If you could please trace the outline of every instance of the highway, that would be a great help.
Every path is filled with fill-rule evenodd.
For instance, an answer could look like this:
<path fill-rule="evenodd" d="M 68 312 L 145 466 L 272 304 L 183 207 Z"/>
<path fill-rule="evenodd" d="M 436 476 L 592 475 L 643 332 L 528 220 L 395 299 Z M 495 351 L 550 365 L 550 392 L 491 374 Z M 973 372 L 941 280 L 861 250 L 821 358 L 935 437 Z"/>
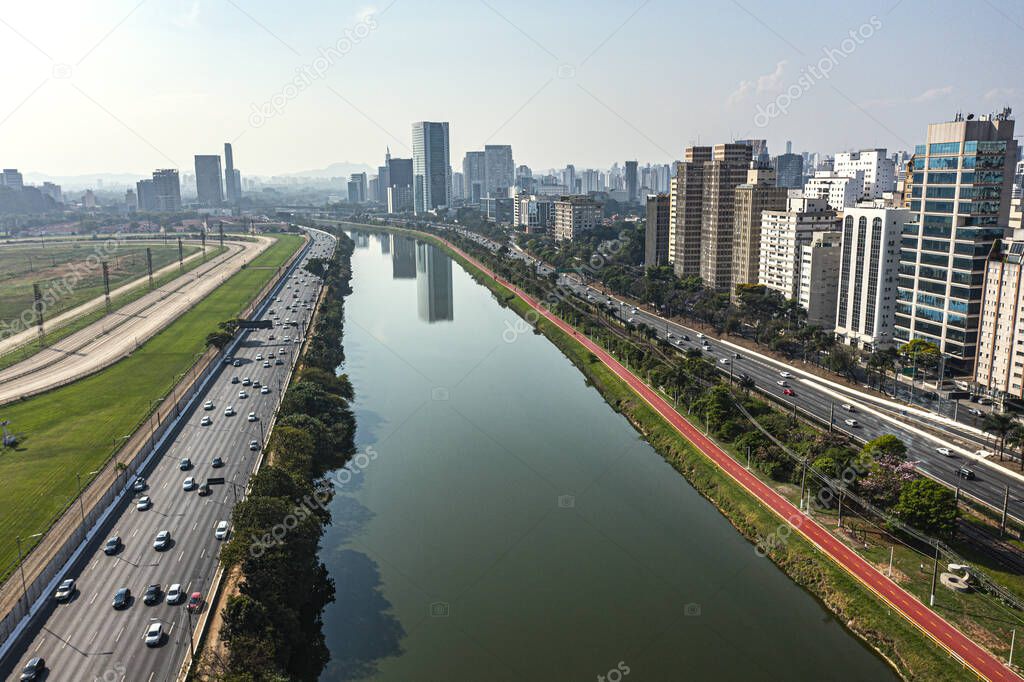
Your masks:
<path fill-rule="evenodd" d="M 148 584 L 159 584 L 165 593 L 170 584 L 179 583 L 186 597 L 196 591 L 207 597 L 216 569 L 220 541 L 213 535 L 218 522 L 229 519 L 235 500 L 242 497 L 261 455 L 264 430 L 278 406 L 299 348 L 296 337 L 299 329 L 277 326 L 246 332 L 235 354 L 242 366 L 223 364 L 207 392 L 196 400 L 170 444 L 145 474 L 149 487 L 124 501 L 99 539 L 64 577 L 75 578 L 77 590 L 68 604 L 50 600 L 29 629 L 0 664 L 4 679 L 15 680 L 26 660 L 38 655 L 45 659 L 51 680 L 138 680 L 148 682 L 174 680 L 186 656 L 196 617 L 190 618 L 184 603 L 145 605 L 142 598 Z M 333 249 L 333 237 L 317 231 L 304 256 L 296 261 L 286 280 L 269 297 L 275 300 L 261 310 L 259 319 L 292 320 L 307 324 L 311 313 L 300 305 L 292 312 L 284 307 L 294 300 L 315 303 L 321 286 L 319 279 L 299 269 L 311 256 L 328 257 Z M 195 477 L 198 484 L 213 476 L 225 478 L 225 484 L 211 486 L 211 495 L 182 490 L 185 477 Z M 148 625 L 162 622 L 165 634 L 161 645 L 149 649 L 142 640 Z M 127 609 L 114 610 L 111 603 L 117 589 L 129 587 L 134 599 Z M 124 547 L 114 556 L 104 554 L 102 544 L 112 535 L 120 535 Z M 153 549 L 154 537 L 162 530 L 171 531 L 171 546 L 163 552 Z M 240 382 L 246 377 L 270 387 L 268 394 Z M 153 500 L 150 510 L 136 510 L 136 502 L 144 494 Z M 267 367 L 255 358 L 261 353 L 266 360 L 271 352 L 278 356 Z M 190 458 L 193 468 L 185 472 L 178 467 L 181 458 Z M 212 468 L 213 457 L 222 457 L 223 467 Z M 225 407 L 234 406 L 235 416 L 225 416 Z M 205 400 L 213 401 L 212 410 L 203 409 Z M 256 440 L 261 449 L 250 450 L 250 442 Z M 209 426 L 200 425 L 204 416 L 212 420 Z M 257 421 L 248 421 L 248 412 L 255 412 Z M 248 398 L 239 398 L 240 389 L 248 392 Z"/>
<path fill-rule="evenodd" d="M 201 300 L 273 242 L 268 237 L 229 245 L 228 252 L 134 301 L 19 363 L 0 371 L 0 405 L 59 386 L 108 366 L 123 358 Z"/>
<path fill-rule="evenodd" d="M 887 409 L 884 401 L 871 401 L 848 388 L 843 391 L 825 385 L 824 381 L 800 370 L 799 366 L 782 363 L 721 340 L 709 338 L 710 347 L 702 351 L 726 376 L 730 371 L 730 364 L 721 364 L 722 358 L 730 362 L 733 375 L 747 374 L 757 387 L 788 405 L 795 405 L 827 425 L 832 415 L 834 428 L 864 441 L 886 434 L 894 434 L 907 445 L 909 458 L 922 473 L 979 499 L 995 509 L 1001 509 L 1008 489 L 1007 511 L 1009 516 L 1024 522 L 1024 480 L 992 464 L 980 461 L 971 451 L 956 447 L 947 440 L 921 428 L 912 415 L 902 416 L 895 406 Z M 559 275 L 559 286 L 581 299 L 597 305 L 613 301 L 612 309 L 621 320 L 654 327 L 659 337 L 668 341 L 682 352 L 692 348 L 701 349 L 699 330 L 675 323 L 633 306 L 581 284 L 574 277 Z M 493 251 L 500 249 L 501 244 L 471 231 L 435 223 L 432 227 L 456 232 Z M 543 277 L 553 273 L 553 268 L 511 247 L 509 252 L 512 257 L 529 261 Z M 781 371 L 788 371 L 794 376 L 786 379 L 795 396 L 783 396 L 784 387 L 778 385 Z M 975 477 L 968 480 L 958 475 L 960 467 L 968 467 Z M 950 449 L 949 457 L 938 452 L 940 447 Z M 846 425 L 845 419 L 856 419 L 857 426 Z M 845 403 L 854 407 L 854 413 L 841 407 Z"/>

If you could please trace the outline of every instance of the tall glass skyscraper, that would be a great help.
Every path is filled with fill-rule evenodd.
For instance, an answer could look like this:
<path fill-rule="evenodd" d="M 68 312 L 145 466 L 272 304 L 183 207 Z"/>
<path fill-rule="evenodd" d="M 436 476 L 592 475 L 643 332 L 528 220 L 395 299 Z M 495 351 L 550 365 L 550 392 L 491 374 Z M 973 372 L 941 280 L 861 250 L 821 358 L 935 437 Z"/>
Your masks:
<path fill-rule="evenodd" d="M 994 242 L 1006 235 L 1017 145 L 1013 137 L 1014 121 L 1009 118 L 1009 109 L 999 114 L 965 118 L 959 114 L 953 121 L 928 125 L 927 142 L 915 148 L 912 177 L 907 179 L 909 221 L 903 226 L 898 274 L 894 338 L 900 344 L 918 338 L 937 344 L 945 356 L 947 366 L 958 372 L 971 372 L 977 347 L 986 258 Z"/>
<path fill-rule="evenodd" d="M 412 124 L 413 152 L 413 174 L 414 212 L 419 214 L 440 208 L 446 208 L 451 205 L 451 187 L 449 129 L 449 122 L 435 122 L 423 121 Z"/>

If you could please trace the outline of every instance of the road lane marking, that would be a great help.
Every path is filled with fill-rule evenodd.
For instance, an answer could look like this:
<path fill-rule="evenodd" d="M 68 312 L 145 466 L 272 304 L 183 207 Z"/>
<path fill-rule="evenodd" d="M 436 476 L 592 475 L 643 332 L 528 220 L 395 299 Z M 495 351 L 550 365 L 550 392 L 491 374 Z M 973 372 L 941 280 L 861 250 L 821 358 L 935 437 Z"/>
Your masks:
<path fill-rule="evenodd" d="M 131 532 L 130 537 L 135 537 L 140 529 L 136 528 Z"/>
<path fill-rule="evenodd" d="M 90 605 L 93 604 L 98 596 L 98 592 L 96 592 L 92 597 L 89 602 Z"/>
<path fill-rule="evenodd" d="M 205 558 L 206 552 L 206 548 L 203 548 L 203 549 L 200 556 L 201 559 Z"/>
<path fill-rule="evenodd" d="M 183 558 L 184 554 L 184 552 L 183 550 L 179 556 L 179 557 L 178 561 L 181 562 Z"/>

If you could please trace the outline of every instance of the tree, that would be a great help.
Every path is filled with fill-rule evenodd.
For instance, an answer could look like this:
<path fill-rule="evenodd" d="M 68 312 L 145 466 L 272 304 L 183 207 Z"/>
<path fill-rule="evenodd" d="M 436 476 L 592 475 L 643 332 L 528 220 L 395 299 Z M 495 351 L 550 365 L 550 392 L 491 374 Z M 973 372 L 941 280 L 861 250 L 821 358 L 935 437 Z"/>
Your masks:
<path fill-rule="evenodd" d="M 1024 425 L 1016 424 L 1012 430 L 1007 435 L 1005 443 L 1016 449 L 1020 462 L 1021 469 L 1024 470 Z"/>
<path fill-rule="evenodd" d="M 907 451 L 906 445 L 896 436 L 892 434 L 886 434 L 865 443 L 861 451 L 862 457 L 869 457 L 875 460 L 885 457 L 889 457 L 901 460 L 905 459 Z"/>
<path fill-rule="evenodd" d="M 983 418 L 982 427 L 984 431 L 992 435 L 998 439 L 998 450 L 1000 461 L 1002 461 L 1006 439 L 1017 424 L 1013 417 L 1006 413 L 1001 413 L 991 412 Z"/>
<path fill-rule="evenodd" d="M 938 366 L 941 355 L 939 347 L 935 344 L 922 339 L 914 339 L 899 347 L 899 353 L 906 361 L 908 365 L 926 368 L 934 368 Z"/>
<path fill-rule="evenodd" d="M 959 511 L 954 492 L 931 479 L 919 478 L 904 485 L 900 493 L 898 501 L 892 510 L 897 517 L 917 529 L 946 538 L 951 538 L 955 532 Z"/>

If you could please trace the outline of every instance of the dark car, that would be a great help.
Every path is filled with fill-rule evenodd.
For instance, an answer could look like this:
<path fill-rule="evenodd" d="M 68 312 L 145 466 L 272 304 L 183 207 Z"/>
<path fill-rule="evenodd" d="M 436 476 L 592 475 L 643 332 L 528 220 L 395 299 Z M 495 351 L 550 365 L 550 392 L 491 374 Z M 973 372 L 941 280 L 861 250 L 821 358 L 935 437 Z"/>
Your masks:
<path fill-rule="evenodd" d="M 119 536 L 115 535 L 110 537 L 107 541 L 104 547 L 104 553 L 108 555 L 114 555 L 120 550 L 122 543 Z"/>
<path fill-rule="evenodd" d="M 45 669 L 45 660 L 41 657 L 35 657 L 30 659 L 21 672 L 20 679 L 23 682 L 27 682 L 40 679 L 42 674 Z"/>
<path fill-rule="evenodd" d="M 219 468 L 224 466 L 222 458 L 218 456 L 213 458 L 211 465 L 214 468 Z"/>
<path fill-rule="evenodd" d="M 961 478 L 968 480 L 972 480 L 976 477 L 974 471 L 966 467 L 961 467 L 956 471 L 956 475 Z"/>
<path fill-rule="evenodd" d="M 153 605 L 162 602 L 162 593 L 160 584 L 151 584 L 146 589 L 143 600 L 144 604 L 149 605 Z"/>
<path fill-rule="evenodd" d="M 192 467 L 191 459 L 187 458 L 181 458 L 179 465 L 179 469 L 183 471 L 190 470 Z"/>
<path fill-rule="evenodd" d="M 211 489 L 208 483 L 204 482 L 200 486 L 198 490 L 198 496 L 206 496 L 211 493 Z"/>
<path fill-rule="evenodd" d="M 130 605 L 131 599 L 131 593 L 129 588 L 120 588 L 115 594 L 113 600 L 113 609 L 121 609 L 126 608 Z"/>

